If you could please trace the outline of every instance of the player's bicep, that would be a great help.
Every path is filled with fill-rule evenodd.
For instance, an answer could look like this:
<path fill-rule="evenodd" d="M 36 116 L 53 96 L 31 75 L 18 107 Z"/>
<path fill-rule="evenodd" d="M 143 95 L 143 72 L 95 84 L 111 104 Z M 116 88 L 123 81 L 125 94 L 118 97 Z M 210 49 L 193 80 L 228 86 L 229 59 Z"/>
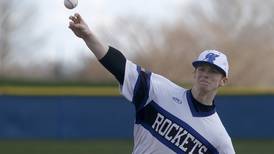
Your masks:
<path fill-rule="evenodd" d="M 113 74 L 120 84 L 123 84 L 124 76 L 125 72 L 126 58 L 120 51 L 112 47 L 109 47 L 109 49 L 106 55 L 99 60 L 102 65 L 111 73 Z"/>

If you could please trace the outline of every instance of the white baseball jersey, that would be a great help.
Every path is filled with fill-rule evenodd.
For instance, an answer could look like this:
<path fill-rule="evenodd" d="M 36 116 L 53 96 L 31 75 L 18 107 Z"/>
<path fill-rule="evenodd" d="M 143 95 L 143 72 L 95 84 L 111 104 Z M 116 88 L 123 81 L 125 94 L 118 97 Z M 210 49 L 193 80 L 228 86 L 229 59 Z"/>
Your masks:
<path fill-rule="evenodd" d="M 183 154 L 187 153 L 192 154 L 235 154 L 233 146 L 230 138 L 218 116 L 217 112 L 214 110 L 207 112 L 197 112 L 192 102 L 192 96 L 191 91 L 183 88 L 175 84 L 162 76 L 152 73 L 143 71 L 140 67 L 130 61 L 127 60 L 126 65 L 123 85 L 121 85 L 121 93 L 130 101 L 135 105 L 136 113 L 136 117 L 134 127 L 134 145 L 133 154 L 166 154 L 179 153 Z"/>

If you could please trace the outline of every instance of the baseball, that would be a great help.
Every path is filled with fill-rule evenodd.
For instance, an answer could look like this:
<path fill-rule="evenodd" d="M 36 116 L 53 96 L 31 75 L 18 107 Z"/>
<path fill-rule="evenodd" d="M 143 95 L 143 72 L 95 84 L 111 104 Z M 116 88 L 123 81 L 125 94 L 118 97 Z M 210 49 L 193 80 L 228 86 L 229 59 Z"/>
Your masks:
<path fill-rule="evenodd" d="M 64 4 L 66 8 L 71 9 L 75 8 L 77 6 L 78 2 L 78 0 L 64 0 Z"/>

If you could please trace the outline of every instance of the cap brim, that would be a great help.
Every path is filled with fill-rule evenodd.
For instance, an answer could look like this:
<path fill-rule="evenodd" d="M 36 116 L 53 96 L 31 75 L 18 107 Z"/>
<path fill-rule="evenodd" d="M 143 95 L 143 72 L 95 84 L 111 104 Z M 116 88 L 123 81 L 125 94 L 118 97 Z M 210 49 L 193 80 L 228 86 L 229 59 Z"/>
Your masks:
<path fill-rule="evenodd" d="M 212 63 L 205 61 L 195 61 L 192 63 L 193 67 L 197 68 L 199 66 L 204 65 L 208 65 L 215 68 L 216 69 L 225 76 L 227 76 L 225 71 L 220 67 Z"/>

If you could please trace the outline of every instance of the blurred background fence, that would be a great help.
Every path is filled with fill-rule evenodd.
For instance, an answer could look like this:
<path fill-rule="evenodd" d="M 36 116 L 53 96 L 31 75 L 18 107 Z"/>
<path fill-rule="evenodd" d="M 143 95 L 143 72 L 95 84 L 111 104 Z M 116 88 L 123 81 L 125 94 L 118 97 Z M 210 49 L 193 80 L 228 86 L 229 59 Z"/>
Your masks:
<path fill-rule="evenodd" d="M 103 154 L 121 153 L 122 154 L 131 153 L 133 145 L 134 106 L 119 94 L 117 86 L 106 86 L 59 86 L 17 86 L 13 85 L 11 86 L 1 86 L 0 107 L 0 152 L 10 154 L 34 154 L 38 153 L 45 154 L 49 153 L 54 154 L 84 154 L 88 153 Z M 273 153 L 274 137 L 274 114 L 273 110 L 274 106 L 274 94 L 272 89 L 250 89 L 228 88 L 220 90 L 220 95 L 216 98 L 216 102 L 217 111 L 232 139 L 236 152 L 242 154 L 258 154 L 256 153 L 268 154 Z"/>
<path fill-rule="evenodd" d="M 131 104 L 121 96 L 101 96 L 92 96 L 91 92 L 89 97 L 86 93 L 75 93 L 74 96 L 65 96 L 63 91 L 63 95 L 47 96 L 38 95 L 34 96 L 28 95 L 13 95 L 15 96 L 7 95 L 0 96 L 0 139 L 102 139 L 106 138 L 111 139 L 129 139 L 133 137 L 133 127 L 135 111 L 133 105 Z M 274 111 L 274 94 L 241 95 L 221 95 L 217 97 L 216 102 L 217 110 L 227 130 L 233 139 L 274 139 Z M 112 93 L 114 95 L 118 94 L 113 86 Z M 102 92 L 105 90 L 99 89 L 97 90 Z M 66 91 L 69 92 L 68 88 Z"/>

